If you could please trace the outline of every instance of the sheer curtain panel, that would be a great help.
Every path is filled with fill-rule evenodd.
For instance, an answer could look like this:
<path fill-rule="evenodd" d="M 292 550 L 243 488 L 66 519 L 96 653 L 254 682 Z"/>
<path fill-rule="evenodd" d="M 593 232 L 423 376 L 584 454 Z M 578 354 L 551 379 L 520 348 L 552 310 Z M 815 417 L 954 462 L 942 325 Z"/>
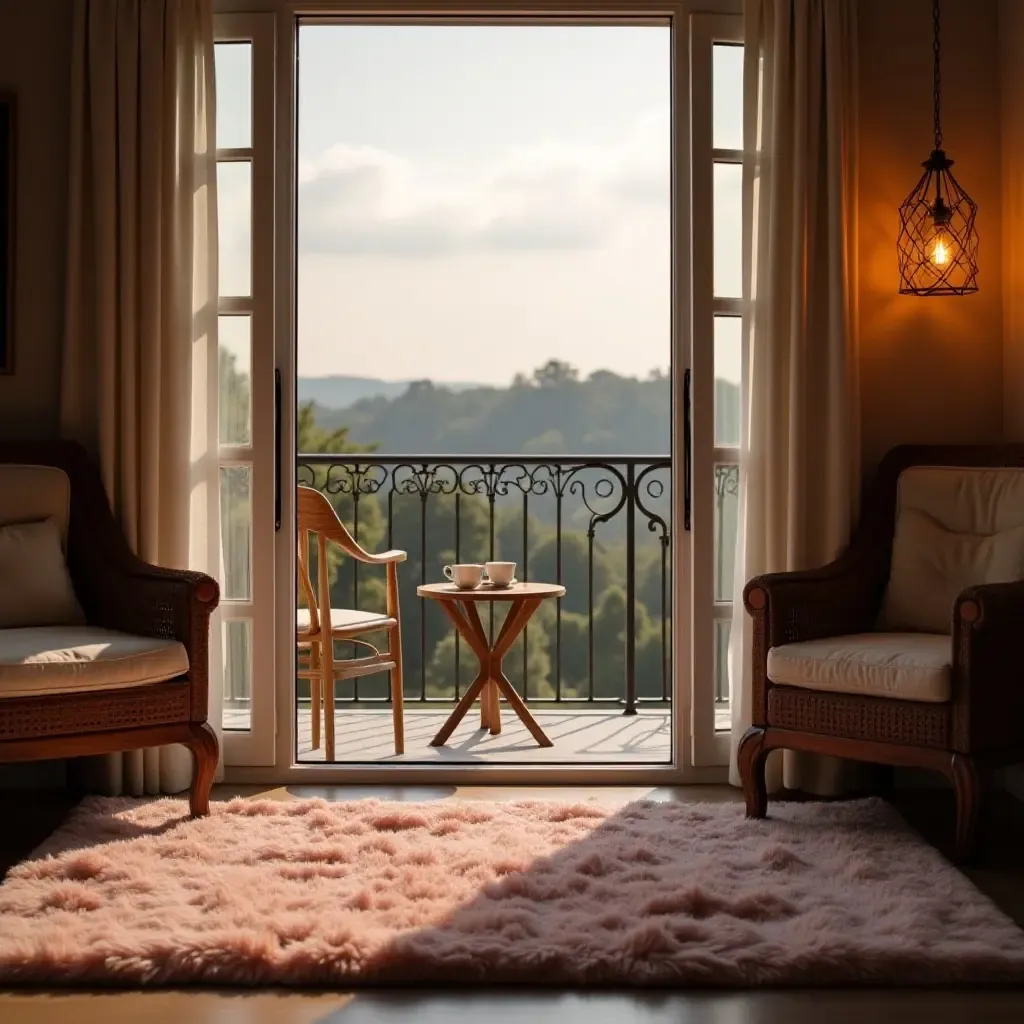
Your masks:
<path fill-rule="evenodd" d="M 219 577 L 217 461 L 217 268 L 213 0 L 76 0 L 74 14 L 66 321 L 61 400 L 62 432 L 84 443 L 98 458 L 110 502 L 130 543 L 142 558 L 161 565 L 201 569 Z M 82 767 L 88 784 L 106 791 L 136 794 L 180 791 L 189 785 L 192 764 L 187 750 L 178 746 L 109 756 Z M 219 621 L 211 629 L 210 723 L 220 726 Z"/>
<path fill-rule="evenodd" d="M 856 115 L 856 13 L 854 0 L 747 0 L 745 12 L 744 339 L 744 364 L 739 537 L 730 661 L 732 724 L 731 780 L 739 785 L 735 748 L 751 720 L 751 624 L 742 602 L 743 585 L 759 573 L 802 569 L 829 562 L 847 542 L 855 520 L 859 490 L 859 428 L 855 341 Z M 845 787 L 851 775 L 850 766 L 834 760 L 787 754 L 768 763 L 768 782 L 828 795 Z"/>

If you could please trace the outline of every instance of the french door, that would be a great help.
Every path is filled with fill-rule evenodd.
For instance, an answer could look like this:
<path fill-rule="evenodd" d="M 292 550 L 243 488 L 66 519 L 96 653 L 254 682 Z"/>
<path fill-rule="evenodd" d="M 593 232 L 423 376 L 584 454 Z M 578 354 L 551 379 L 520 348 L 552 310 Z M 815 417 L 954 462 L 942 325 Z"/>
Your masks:
<path fill-rule="evenodd" d="M 299 15 L 308 9 L 282 3 L 275 14 L 228 15 L 217 18 L 218 184 L 220 217 L 221 479 L 223 549 L 224 744 L 226 764 L 243 769 L 235 777 L 256 778 L 246 767 L 274 766 L 260 779 L 327 776 L 332 769 L 295 768 L 294 538 L 296 330 L 296 62 Z M 668 5 L 673 33 L 673 341 L 674 439 L 672 630 L 675 720 L 674 770 L 683 781 L 689 769 L 727 764 L 729 700 L 727 663 L 737 517 L 739 419 L 744 358 L 741 342 L 742 17 L 735 14 L 687 14 L 687 5 Z M 689 504 L 684 511 L 683 447 L 688 451 Z M 710 7 L 732 7 L 724 0 L 707 0 Z M 396 766 L 380 769 L 390 775 L 404 771 Z M 284 386 L 274 383 L 279 368 Z"/>
<path fill-rule="evenodd" d="M 261 212 L 274 209 L 274 17 L 270 15 L 227 15 L 216 18 L 217 162 L 219 278 L 218 313 L 219 371 L 219 466 L 222 563 L 220 603 L 223 701 L 222 720 L 224 757 L 226 765 L 273 766 L 275 754 L 274 645 L 275 418 L 273 226 Z"/>
<path fill-rule="evenodd" d="M 737 533 L 739 486 L 738 448 L 745 359 L 742 342 L 742 271 L 743 83 L 742 16 L 725 14 L 696 14 L 691 17 L 690 50 L 691 94 L 692 286 L 691 484 L 692 490 L 692 756 L 694 766 L 726 765 L 729 757 L 730 704 L 728 662 Z"/>

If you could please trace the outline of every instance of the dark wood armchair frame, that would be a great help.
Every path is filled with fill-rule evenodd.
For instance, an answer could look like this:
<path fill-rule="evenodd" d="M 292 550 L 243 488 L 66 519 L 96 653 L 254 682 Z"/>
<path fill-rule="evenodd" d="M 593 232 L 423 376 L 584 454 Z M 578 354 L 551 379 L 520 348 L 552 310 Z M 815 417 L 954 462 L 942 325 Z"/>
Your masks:
<path fill-rule="evenodd" d="M 218 740 L 208 724 L 208 648 L 210 615 L 219 603 L 218 582 L 203 573 L 162 568 L 146 563 L 132 553 L 113 516 L 98 471 L 80 445 L 63 441 L 0 443 L 0 464 L 51 466 L 64 470 L 70 480 L 70 513 L 67 543 L 67 565 L 88 624 L 143 636 L 178 639 L 186 648 L 189 660 L 189 674 L 168 681 L 113 690 L 7 699 L 0 699 L 0 762 L 16 762 L 107 753 L 174 743 L 184 744 L 193 754 L 194 772 L 189 796 L 192 815 L 208 814 L 210 793 L 218 759 Z"/>
<path fill-rule="evenodd" d="M 972 586 L 959 594 L 952 609 L 952 700 L 939 704 L 809 690 L 775 684 L 767 675 L 767 655 L 772 646 L 874 630 L 889 576 L 899 474 L 911 466 L 1024 467 L 1024 445 L 988 446 L 900 446 L 887 454 L 865 499 L 861 524 L 846 551 L 832 563 L 809 571 L 763 575 L 750 580 L 744 591 L 745 607 L 753 619 L 753 723 L 739 745 L 738 759 L 748 817 L 766 816 L 765 758 L 772 749 L 785 748 L 895 766 L 916 766 L 940 771 L 952 781 L 956 805 L 956 855 L 966 861 L 975 853 L 977 828 L 985 784 L 993 767 L 1024 760 L 1024 582 Z"/>

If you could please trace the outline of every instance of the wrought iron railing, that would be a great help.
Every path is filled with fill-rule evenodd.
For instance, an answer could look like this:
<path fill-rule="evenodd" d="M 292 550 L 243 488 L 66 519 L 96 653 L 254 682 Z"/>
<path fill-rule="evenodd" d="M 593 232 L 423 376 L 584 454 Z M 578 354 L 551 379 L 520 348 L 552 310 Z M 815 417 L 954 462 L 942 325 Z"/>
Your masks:
<path fill-rule="evenodd" d="M 404 548 L 410 559 L 400 570 L 406 700 L 452 702 L 473 677 L 473 664 L 434 606 L 415 597 L 415 585 L 441 579 L 443 564 L 452 561 L 515 560 L 520 579 L 546 579 L 567 585 L 566 599 L 542 609 L 506 661 L 509 676 L 524 700 L 536 703 L 618 703 L 628 715 L 644 702 L 665 703 L 671 701 L 671 464 L 669 456 L 395 456 L 372 454 L 300 454 L 297 458 L 298 482 L 324 491 L 362 544 Z M 334 569 L 332 600 L 353 607 L 368 607 L 381 595 L 370 587 L 373 570 L 346 559 Z M 388 700 L 386 681 L 368 677 L 339 686 L 338 701 L 370 702 Z"/>

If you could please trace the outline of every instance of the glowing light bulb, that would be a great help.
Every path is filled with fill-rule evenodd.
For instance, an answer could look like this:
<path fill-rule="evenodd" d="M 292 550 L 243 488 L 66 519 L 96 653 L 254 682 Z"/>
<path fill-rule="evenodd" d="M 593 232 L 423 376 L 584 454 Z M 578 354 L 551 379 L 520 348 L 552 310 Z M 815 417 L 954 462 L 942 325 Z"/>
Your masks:
<path fill-rule="evenodd" d="M 941 233 L 937 238 L 931 253 L 931 262 L 936 266 L 944 266 L 950 261 L 950 248 Z"/>

